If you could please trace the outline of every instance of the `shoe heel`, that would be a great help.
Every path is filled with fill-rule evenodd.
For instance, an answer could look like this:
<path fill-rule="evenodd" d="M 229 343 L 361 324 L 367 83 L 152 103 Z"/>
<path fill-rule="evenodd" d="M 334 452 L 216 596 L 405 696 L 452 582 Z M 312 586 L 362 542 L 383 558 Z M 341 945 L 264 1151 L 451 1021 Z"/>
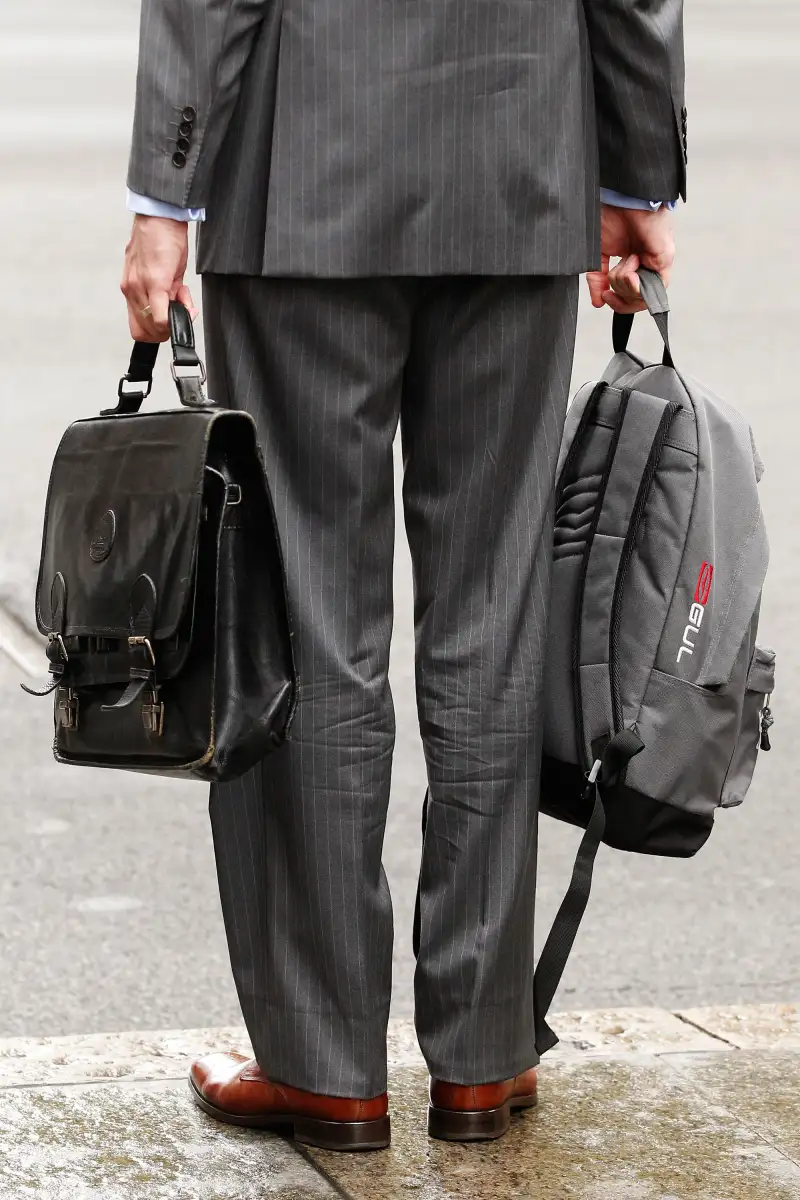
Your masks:
<path fill-rule="evenodd" d="M 295 1140 L 306 1145 L 332 1150 L 347 1151 L 377 1150 L 387 1148 L 390 1143 L 390 1117 L 386 1117 L 364 1122 L 333 1122 L 310 1118 L 296 1118 L 294 1122 L 294 1136 Z"/>
<path fill-rule="evenodd" d="M 431 1137 L 442 1140 L 466 1142 L 496 1139 L 504 1135 L 510 1127 L 510 1104 L 506 1104 L 498 1108 L 480 1111 L 462 1112 L 437 1108 L 431 1105 L 428 1110 L 428 1132 Z"/>

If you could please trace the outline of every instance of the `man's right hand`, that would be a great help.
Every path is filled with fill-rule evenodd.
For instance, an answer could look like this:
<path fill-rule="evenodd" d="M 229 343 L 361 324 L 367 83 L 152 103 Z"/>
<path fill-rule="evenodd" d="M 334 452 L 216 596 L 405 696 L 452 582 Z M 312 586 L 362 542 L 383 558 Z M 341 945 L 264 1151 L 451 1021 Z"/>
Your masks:
<path fill-rule="evenodd" d="M 183 282 L 188 260 L 188 223 L 165 218 L 136 214 L 130 239 L 126 249 L 121 289 L 128 304 L 130 333 L 136 341 L 159 342 L 169 340 L 168 308 L 170 300 L 179 300 L 189 309 L 192 317 L 197 315 L 188 287 Z"/>
<path fill-rule="evenodd" d="M 640 264 L 660 273 L 666 287 L 669 282 L 675 255 L 675 247 L 671 212 L 665 206 L 655 212 L 602 205 L 601 247 L 602 261 L 601 271 L 587 273 L 587 279 L 593 306 L 597 308 L 607 305 L 619 313 L 634 313 L 647 308 L 641 298 L 637 272 Z M 620 262 L 611 270 L 610 258 L 621 258 Z"/>

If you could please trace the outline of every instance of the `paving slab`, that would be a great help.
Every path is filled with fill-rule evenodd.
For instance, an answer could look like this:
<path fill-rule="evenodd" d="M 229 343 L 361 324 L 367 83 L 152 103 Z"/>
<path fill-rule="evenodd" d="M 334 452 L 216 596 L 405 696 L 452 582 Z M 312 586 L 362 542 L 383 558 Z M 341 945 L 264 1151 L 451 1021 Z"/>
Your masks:
<path fill-rule="evenodd" d="M 249 1055 L 252 1051 L 244 1026 L 165 1031 L 136 1031 L 122 1033 L 0 1039 L 0 1089 L 21 1086 L 88 1083 L 106 1080 L 135 1081 L 184 1078 L 192 1059 L 208 1052 L 236 1050 Z M 666 1011 L 654 1008 L 554 1014 L 551 1022 L 561 1040 L 552 1055 L 644 1053 L 687 1053 L 723 1049 L 725 1044 Z M 424 1066 L 412 1019 L 394 1019 L 389 1022 L 387 1048 L 389 1067 Z"/>
<path fill-rule="evenodd" d="M 595 1053 L 600 1054 L 632 1052 L 661 1054 L 675 1052 L 712 1051 L 722 1049 L 722 1043 L 710 1033 L 663 1009 L 652 1007 L 637 1008 L 603 1009 L 585 1012 L 553 1014 L 548 1020 L 561 1041 L 551 1054 Z"/>
<path fill-rule="evenodd" d="M 391 1021 L 388 1040 L 393 1136 L 391 1149 L 373 1154 L 344 1155 L 299 1148 L 273 1134 L 223 1127 L 193 1108 L 185 1082 L 189 1061 L 197 1054 L 217 1049 L 249 1049 L 244 1029 L 237 1027 L 0 1040 L 0 1195 L 5 1200 L 250 1200 L 273 1196 L 299 1200 L 336 1196 L 358 1200 L 388 1200 L 413 1194 L 424 1200 L 775 1200 L 800 1200 L 800 1049 L 740 1049 L 663 1010 L 626 1009 L 556 1015 L 552 1020 L 563 1042 L 540 1068 L 540 1107 L 515 1118 L 509 1135 L 497 1143 L 463 1146 L 430 1141 L 425 1130 L 427 1078 L 411 1020 Z M 754 1034 L 782 1015 L 768 1005 L 736 1010 L 741 1027 Z M 692 1019 L 716 1028 L 708 1009 L 693 1011 Z M 792 1009 L 781 1005 L 784 1022 L 792 1025 Z"/>
<path fill-rule="evenodd" d="M 427 1077 L 423 1069 L 400 1067 L 391 1074 L 392 1148 L 358 1159 L 314 1149 L 310 1155 L 353 1200 L 413 1196 L 421 1200 L 645 1200 L 799 1200 L 800 1168 L 732 1110 L 740 1105 L 735 1085 L 720 1084 L 720 1099 L 710 1099 L 658 1057 L 630 1054 L 617 1058 L 580 1057 L 549 1061 L 541 1070 L 539 1107 L 515 1118 L 509 1135 L 497 1142 L 462 1146 L 430 1141 L 425 1131 Z M 752 1067 L 756 1087 L 758 1061 Z"/>
<path fill-rule="evenodd" d="M 769 1143 L 800 1165 L 800 1051 L 749 1051 L 733 1054 L 670 1056 L 668 1065 L 680 1071 L 692 1086 L 717 1103 L 734 1107 L 739 1119 Z"/>
<path fill-rule="evenodd" d="M 133 1081 L 185 1078 L 192 1060 L 200 1055 L 216 1051 L 238 1051 L 251 1054 L 248 1036 L 244 1027 L 83 1035 L 48 1038 L 17 1038 L 0 1040 L 0 1089 L 23 1086 L 98 1082 L 104 1080 Z"/>
<path fill-rule="evenodd" d="M 680 1016 L 733 1046 L 742 1049 L 800 1049 L 800 1009 L 794 1004 L 763 1004 L 759 1005 L 716 1007 L 699 1007 L 682 1010 Z"/>
<path fill-rule="evenodd" d="M 326 1200 L 338 1193 L 288 1142 L 271 1133 L 258 1134 L 220 1125 L 203 1116 L 192 1103 L 185 1084 L 116 1084 L 112 1085 L 8 1089 L 0 1092 L 0 1194 L 4 1200 L 185 1200 L 258 1200 L 274 1196 L 286 1200 Z"/>

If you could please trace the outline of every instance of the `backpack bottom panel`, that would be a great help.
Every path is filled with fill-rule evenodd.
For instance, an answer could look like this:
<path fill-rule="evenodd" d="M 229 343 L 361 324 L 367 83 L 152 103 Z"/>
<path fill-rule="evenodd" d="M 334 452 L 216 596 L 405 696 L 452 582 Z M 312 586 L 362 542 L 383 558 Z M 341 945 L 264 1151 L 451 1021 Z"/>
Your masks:
<path fill-rule="evenodd" d="M 636 853 L 667 857 L 686 858 L 694 856 L 707 841 L 713 827 L 713 814 L 696 814 L 651 798 L 623 784 L 606 791 L 603 798 L 606 815 L 604 843 L 614 848 Z M 584 800 L 585 778 L 579 767 L 545 756 L 542 765 L 540 811 L 559 820 L 585 828 L 592 810 L 592 800 Z"/>

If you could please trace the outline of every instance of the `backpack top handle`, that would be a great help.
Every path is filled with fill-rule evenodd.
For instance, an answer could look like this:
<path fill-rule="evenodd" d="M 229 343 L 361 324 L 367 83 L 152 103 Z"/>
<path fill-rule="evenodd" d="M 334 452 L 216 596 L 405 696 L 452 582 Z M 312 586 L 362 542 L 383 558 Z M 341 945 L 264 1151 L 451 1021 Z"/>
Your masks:
<path fill-rule="evenodd" d="M 674 363 L 669 342 L 668 317 L 670 309 L 666 288 L 661 277 L 657 272 L 645 267 L 640 267 L 638 271 L 642 298 L 655 322 L 664 343 L 663 365 L 674 368 Z M 613 347 L 616 354 L 626 352 L 635 314 L 626 314 L 614 313 L 612 325 Z"/>

